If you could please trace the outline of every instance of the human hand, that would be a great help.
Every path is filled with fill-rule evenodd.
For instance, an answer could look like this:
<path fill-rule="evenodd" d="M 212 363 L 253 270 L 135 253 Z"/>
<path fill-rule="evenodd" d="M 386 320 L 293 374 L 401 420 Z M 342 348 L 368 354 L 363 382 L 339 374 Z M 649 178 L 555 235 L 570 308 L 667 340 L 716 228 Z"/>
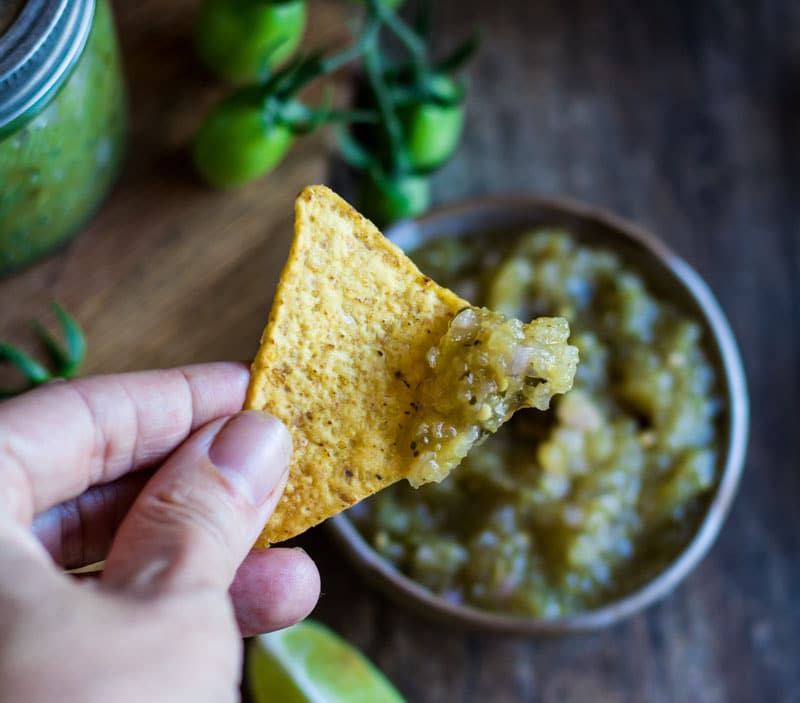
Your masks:
<path fill-rule="evenodd" d="M 282 493 L 292 444 L 286 429 L 273 417 L 252 411 L 229 417 L 241 408 L 248 378 L 244 365 L 222 363 L 52 383 L 0 405 L 0 697 L 4 701 L 73 703 L 163 701 L 195 703 L 237 700 L 242 651 L 240 637 L 286 626 L 308 615 L 319 595 L 319 576 L 313 563 L 302 550 L 278 549 L 247 553 Z M 106 558 L 101 578 L 80 580 L 64 574 L 62 568 L 73 568 Z"/>

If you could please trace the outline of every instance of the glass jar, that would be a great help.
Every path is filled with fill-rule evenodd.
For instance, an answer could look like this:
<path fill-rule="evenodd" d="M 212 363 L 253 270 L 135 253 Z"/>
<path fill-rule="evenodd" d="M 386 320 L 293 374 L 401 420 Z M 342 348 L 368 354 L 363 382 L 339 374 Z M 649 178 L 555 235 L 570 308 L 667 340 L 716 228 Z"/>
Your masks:
<path fill-rule="evenodd" d="M 108 0 L 9 0 L 0 15 L 0 275 L 26 265 L 66 241 L 91 216 L 109 190 L 120 168 L 126 133 L 126 98 L 111 10 Z"/>

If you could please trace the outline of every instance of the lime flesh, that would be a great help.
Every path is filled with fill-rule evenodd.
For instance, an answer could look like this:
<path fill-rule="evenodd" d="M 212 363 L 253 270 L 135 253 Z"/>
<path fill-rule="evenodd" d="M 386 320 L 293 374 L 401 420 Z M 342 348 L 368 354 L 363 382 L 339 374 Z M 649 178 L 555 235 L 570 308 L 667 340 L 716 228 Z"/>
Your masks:
<path fill-rule="evenodd" d="M 405 703 L 403 698 L 380 671 L 358 650 L 321 624 L 308 620 L 291 627 L 254 638 L 248 650 L 247 681 L 254 703 L 383 703 Z"/>

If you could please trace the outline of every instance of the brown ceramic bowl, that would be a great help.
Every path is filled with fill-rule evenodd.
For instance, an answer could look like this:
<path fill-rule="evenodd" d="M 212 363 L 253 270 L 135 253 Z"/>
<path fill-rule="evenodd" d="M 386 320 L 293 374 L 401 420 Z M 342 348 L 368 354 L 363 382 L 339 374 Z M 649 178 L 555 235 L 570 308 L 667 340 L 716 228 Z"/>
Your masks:
<path fill-rule="evenodd" d="M 398 223 L 386 235 L 407 252 L 436 237 L 457 237 L 490 233 L 491 241 L 537 226 L 563 226 L 582 242 L 614 250 L 622 260 L 644 277 L 652 293 L 670 302 L 703 325 L 706 350 L 717 374 L 717 390 L 725 407 L 718 421 L 718 481 L 704 516 L 690 542 L 668 567 L 643 586 L 597 609 L 559 618 L 548 619 L 499 614 L 447 602 L 398 571 L 367 544 L 344 513 L 329 522 L 331 531 L 348 556 L 370 581 L 410 609 L 453 626 L 511 634 L 561 634 L 605 627 L 635 613 L 668 594 L 686 576 L 711 547 L 731 506 L 743 466 L 747 442 L 749 410 L 745 376 L 737 347 L 727 321 L 710 290 L 696 272 L 653 235 L 628 222 L 597 209 L 573 201 L 522 195 L 470 200 L 432 212 L 418 220 Z"/>

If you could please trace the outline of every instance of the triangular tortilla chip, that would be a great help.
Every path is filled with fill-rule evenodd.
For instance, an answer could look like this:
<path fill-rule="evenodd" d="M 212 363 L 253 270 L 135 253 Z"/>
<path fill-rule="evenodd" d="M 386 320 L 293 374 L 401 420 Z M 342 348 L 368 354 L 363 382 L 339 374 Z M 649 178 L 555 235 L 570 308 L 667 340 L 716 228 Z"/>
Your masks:
<path fill-rule="evenodd" d="M 400 249 L 383 236 L 373 224 L 325 186 L 314 186 L 306 188 L 296 201 L 295 239 L 275 296 L 270 318 L 254 365 L 245 408 L 268 410 L 288 425 L 295 447 L 285 492 L 256 546 L 263 547 L 292 537 L 409 474 L 408 458 L 397 447 L 416 389 L 428 370 L 424 354 L 442 337 L 456 313 L 470 304 L 422 274 Z"/>

